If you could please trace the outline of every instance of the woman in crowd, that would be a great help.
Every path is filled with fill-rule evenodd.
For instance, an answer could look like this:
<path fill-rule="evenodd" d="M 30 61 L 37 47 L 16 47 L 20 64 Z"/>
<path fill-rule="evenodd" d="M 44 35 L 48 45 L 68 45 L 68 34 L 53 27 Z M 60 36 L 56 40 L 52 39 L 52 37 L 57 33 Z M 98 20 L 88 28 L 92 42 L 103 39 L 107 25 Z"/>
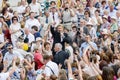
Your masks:
<path fill-rule="evenodd" d="M 12 16 L 12 25 L 11 23 L 10 28 L 11 40 L 14 47 L 16 46 L 16 44 L 18 37 L 20 37 L 22 35 L 21 30 L 21 26 L 19 22 L 18 23 L 18 19 L 15 15 L 13 18 Z"/>

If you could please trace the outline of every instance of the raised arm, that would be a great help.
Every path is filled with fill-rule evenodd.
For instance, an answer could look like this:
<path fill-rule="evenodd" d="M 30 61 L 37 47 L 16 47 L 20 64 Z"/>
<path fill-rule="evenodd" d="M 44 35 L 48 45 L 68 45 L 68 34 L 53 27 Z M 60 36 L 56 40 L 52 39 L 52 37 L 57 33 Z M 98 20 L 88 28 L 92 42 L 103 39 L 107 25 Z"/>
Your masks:
<path fill-rule="evenodd" d="M 51 24 L 50 29 L 50 30 L 53 36 L 55 35 L 55 31 L 53 26 Z"/>
<path fill-rule="evenodd" d="M 83 80 L 82 76 L 82 72 L 79 62 L 77 58 L 77 55 L 75 55 L 75 59 L 77 63 L 79 74 L 79 76 L 80 80 Z"/>
<path fill-rule="evenodd" d="M 70 60 L 68 60 L 70 59 L 66 60 L 68 69 L 68 78 L 70 79 L 74 79 L 71 66 Z"/>

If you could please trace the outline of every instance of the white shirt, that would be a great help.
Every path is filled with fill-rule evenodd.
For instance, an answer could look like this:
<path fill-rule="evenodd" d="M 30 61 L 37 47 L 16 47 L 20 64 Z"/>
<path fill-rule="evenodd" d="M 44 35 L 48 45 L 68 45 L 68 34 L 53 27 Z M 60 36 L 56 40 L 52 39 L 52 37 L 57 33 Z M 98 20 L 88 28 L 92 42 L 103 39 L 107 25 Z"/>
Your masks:
<path fill-rule="evenodd" d="M 27 37 L 29 39 L 29 43 L 33 42 L 34 40 L 35 42 L 35 38 L 33 34 L 31 33 L 29 33 Z M 25 35 L 25 37 L 26 37 L 26 36 Z"/>
<path fill-rule="evenodd" d="M 89 9 L 92 17 L 93 16 L 95 15 L 95 12 L 96 8 L 94 7 L 90 8 L 89 6 Z"/>
<path fill-rule="evenodd" d="M 49 25 L 50 24 L 54 22 L 53 19 L 52 15 L 51 17 L 50 15 L 48 18 L 48 23 L 46 23 L 46 17 L 44 17 L 44 22 Z M 57 17 L 56 19 L 58 20 Z M 57 22 L 57 21 L 56 20 L 56 22 Z"/>
<path fill-rule="evenodd" d="M 62 16 L 63 22 L 66 22 L 71 21 L 71 17 L 72 18 L 69 10 L 65 11 L 63 11 L 63 18 Z"/>
<path fill-rule="evenodd" d="M 54 14 L 54 18 L 53 21 L 56 22 L 57 26 L 60 22 L 60 21 L 59 17 L 58 12 L 55 12 Z M 53 18 L 53 13 L 51 11 L 50 14 L 50 18 Z"/>
<path fill-rule="evenodd" d="M 55 75 L 58 76 L 59 73 L 58 65 L 55 62 L 49 61 L 46 65 L 45 69 L 44 69 L 44 74 L 46 74 L 46 76 L 50 76 L 53 75 L 52 71 L 54 72 Z M 49 67 L 46 67 L 49 66 Z M 51 71 L 52 68 L 52 71 Z M 49 67 L 50 67 L 50 68 Z M 50 69 L 51 68 L 51 69 Z"/>
<path fill-rule="evenodd" d="M 4 61 L 6 61 L 7 59 L 8 63 L 8 67 L 12 62 L 14 57 L 17 57 L 16 53 L 13 51 L 13 53 L 11 53 L 7 52 L 4 57 Z"/>
<path fill-rule="evenodd" d="M 27 5 L 24 6 L 22 5 L 18 7 L 17 10 L 18 13 L 24 13 L 25 11 L 25 7 L 26 9 Z"/>
<path fill-rule="evenodd" d="M 7 79 L 9 76 L 9 72 L 5 73 L 0 73 L 0 80 L 7 80 Z"/>
<path fill-rule="evenodd" d="M 115 16 L 116 18 L 116 10 L 111 11 L 113 12 L 109 12 L 109 16 L 112 17 L 110 16 Z"/>
<path fill-rule="evenodd" d="M 87 42 L 82 43 L 81 46 L 79 50 L 80 50 L 80 56 L 83 56 L 83 53 L 85 49 L 89 48 L 91 50 L 93 49 L 90 46 L 91 45 L 93 47 L 97 50 L 98 50 L 98 48 L 96 44 L 97 44 L 91 41 L 91 42 L 89 42 L 89 44 Z M 89 45 L 90 44 L 90 45 Z"/>
<path fill-rule="evenodd" d="M 73 48 L 70 46 L 65 47 L 66 50 L 69 50 L 70 54 L 70 59 L 72 63 L 73 61 Z"/>
<path fill-rule="evenodd" d="M 30 5 L 31 9 L 31 12 L 35 12 L 36 14 L 37 17 L 39 14 L 40 8 L 40 4 L 38 3 L 34 3 L 36 4 L 31 3 Z"/>
<path fill-rule="evenodd" d="M 40 25 L 41 25 L 37 19 L 28 19 L 25 24 L 25 27 L 29 29 L 31 32 L 31 27 L 35 25 L 36 27 L 37 25 L 39 31 L 40 27 L 39 29 Z"/>

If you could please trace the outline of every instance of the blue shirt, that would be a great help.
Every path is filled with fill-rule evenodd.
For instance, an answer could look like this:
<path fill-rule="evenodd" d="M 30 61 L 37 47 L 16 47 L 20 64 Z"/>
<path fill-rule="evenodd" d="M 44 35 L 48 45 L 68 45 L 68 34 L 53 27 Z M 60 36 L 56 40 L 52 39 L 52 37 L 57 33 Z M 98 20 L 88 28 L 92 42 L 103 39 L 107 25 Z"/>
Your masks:
<path fill-rule="evenodd" d="M 84 50 L 91 45 L 93 47 L 97 50 L 98 50 L 98 49 L 97 45 L 93 42 L 90 42 L 89 44 L 86 42 L 82 43 L 82 44 L 79 50 L 80 50 L 80 56 L 83 56 L 83 50 Z"/>
<path fill-rule="evenodd" d="M 40 32 L 35 32 L 37 33 L 34 33 L 35 41 L 37 37 L 41 37 Z"/>

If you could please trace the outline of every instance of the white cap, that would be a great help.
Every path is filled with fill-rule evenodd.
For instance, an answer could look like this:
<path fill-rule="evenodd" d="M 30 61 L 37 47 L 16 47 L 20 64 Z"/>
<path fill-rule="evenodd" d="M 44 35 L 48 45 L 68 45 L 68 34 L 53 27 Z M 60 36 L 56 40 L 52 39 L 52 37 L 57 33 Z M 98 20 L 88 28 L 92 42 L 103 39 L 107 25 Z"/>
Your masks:
<path fill-rule="evenodd" d="M 108 30 L 107 29 L 103 29 L 102 32 L 102 34 L 108 34 Z"/>
<path fill-rule="evenodd" d="M 43 39 L 41 37 L 37 37 L 36 40 L 37 41 L 41 41 Z"/>
<path fill-rule="evenodd" d="M 87 22 L 86 26 L 87 25 L 93 25 L 92 22 Z"/>
<path fill-rule="evenodd" d="M 108 19 L 108 16 L 105 15 L 102 17 Z"/>

